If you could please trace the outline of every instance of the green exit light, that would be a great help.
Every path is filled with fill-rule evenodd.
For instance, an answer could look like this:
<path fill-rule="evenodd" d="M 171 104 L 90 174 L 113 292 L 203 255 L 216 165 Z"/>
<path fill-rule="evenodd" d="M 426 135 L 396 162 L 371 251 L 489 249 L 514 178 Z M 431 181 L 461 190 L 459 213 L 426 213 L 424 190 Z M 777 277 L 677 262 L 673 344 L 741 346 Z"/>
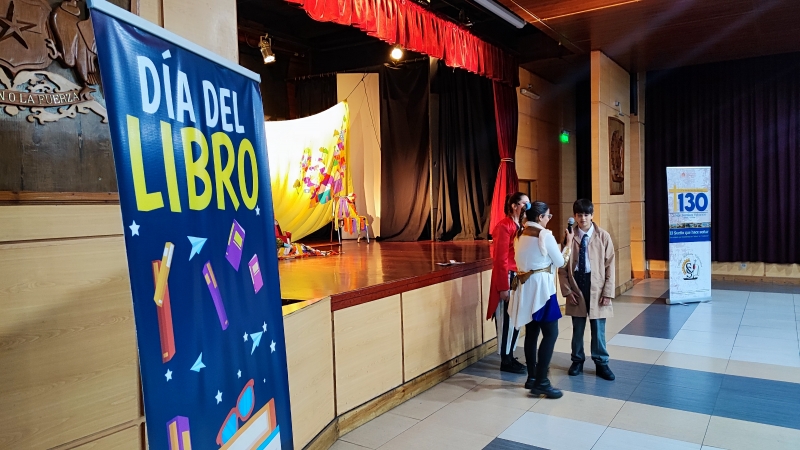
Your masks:
<path fill-rule="evenodd" d="M 569 143 L 569 132 L 565 130 L 561 132 L 560 137 L 560 141 L 562 144 L 566 144 Z"/>

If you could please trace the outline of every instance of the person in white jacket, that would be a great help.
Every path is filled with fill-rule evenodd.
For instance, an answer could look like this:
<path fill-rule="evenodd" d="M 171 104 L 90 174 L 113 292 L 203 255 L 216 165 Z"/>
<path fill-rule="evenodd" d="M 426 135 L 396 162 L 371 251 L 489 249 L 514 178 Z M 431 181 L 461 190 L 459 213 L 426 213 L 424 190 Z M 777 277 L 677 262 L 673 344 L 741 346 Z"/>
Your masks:
<path fill-rule="evenodd" d="M 546 203 L 538 201 L 533 203 L 527 214 L 529 220 L 519 235 L 515 245 L 515 256 L 518 272 L 511 286 L 512 298 L 509 310 L 510 321 L 517 330 L 525 325 L 526 331 L 524 346 L 528 377 L 524 387 L 534 395 L 555 399 L 563 395 L 561 391 L 553 387 L 548 378 L 548 371 L 558 333 L 558 319 L 562 317 L 556 294 L 555 276 L 557 269 L 564 266 L 569 258 L 570 246 L 562 253 L 551 231 L 545 229 L 552 215 Z M 565 230 L 567 242 L 572 242 L 573 232 Z M 537 342 L 541 330 L 543 339 L 537 353 Z"/>

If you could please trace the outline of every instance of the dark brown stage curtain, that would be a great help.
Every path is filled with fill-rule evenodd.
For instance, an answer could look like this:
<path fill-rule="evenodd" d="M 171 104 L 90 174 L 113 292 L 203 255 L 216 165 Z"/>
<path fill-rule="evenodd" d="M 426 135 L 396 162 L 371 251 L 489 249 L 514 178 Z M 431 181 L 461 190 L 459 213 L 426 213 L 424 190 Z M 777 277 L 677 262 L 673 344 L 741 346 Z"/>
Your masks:
<path fill-rule="evenodd" d="M 645 151 L 647 259 L 668 260 L 668 238 L 666 166 L 712 166 L 712 259 L 721 262 L 754 261 L 772 263 L 800 263 L 800 110 L 800 53 L 782 55 L 689 67 L 668 71 L 655 72 L 647 74 L 646 103 L 647 133 Z"/>
<path fill-rule="evenodd" d="M 385 67 L 381 69 L 379 81 L 381 107 L 381 239 L 396 241 L 415 241 L 419 239 L 429 221 L 430 207 L 428 84 L 429 61 L 414 62 L 395 67 Z"/>
<path fill-rule="evenodd" d="M 324 76 L 301 80 L 296 81 L 295 95 L 297 118 L 307 117 L 324 111 L 334 106 L 338 103 L 337 88 L 337 76 Z"/>
<path fill-rule="evenodd" d="M 439 163 L 435 169 L 439 171 L 439 181 L 438 215 L 436 234 L 443 240 L 460 240 L 487 239 L 489 232 L 492 196 L 500 160 L 494 110 L 494 93 L 492 81 L 466 71 L 447 67 L 440 60 L 435 83 L 439 94 Z M 516 95 L 514 88 L 508 87 Z"/>

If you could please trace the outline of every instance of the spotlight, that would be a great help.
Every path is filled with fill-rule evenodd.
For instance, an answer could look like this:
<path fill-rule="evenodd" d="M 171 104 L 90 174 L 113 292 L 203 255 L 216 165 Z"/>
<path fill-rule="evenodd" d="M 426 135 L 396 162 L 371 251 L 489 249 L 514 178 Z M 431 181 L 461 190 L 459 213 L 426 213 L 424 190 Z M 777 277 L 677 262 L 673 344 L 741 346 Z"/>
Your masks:
<path fill-rule="evenodd" d="M 271 40 L 268 36 L 268 33 L 260 38 L 258 46 L 260 50 L 265 64 L 273 63 L 277 59 L 271 47 Z"/>
<path fill-rule="evenodd" d="M 399 46 L 395 46 L 391 51 L 390 56 L 393 60 L 398 61 L 403 58 L 404 53 L 403 49 Z"/>

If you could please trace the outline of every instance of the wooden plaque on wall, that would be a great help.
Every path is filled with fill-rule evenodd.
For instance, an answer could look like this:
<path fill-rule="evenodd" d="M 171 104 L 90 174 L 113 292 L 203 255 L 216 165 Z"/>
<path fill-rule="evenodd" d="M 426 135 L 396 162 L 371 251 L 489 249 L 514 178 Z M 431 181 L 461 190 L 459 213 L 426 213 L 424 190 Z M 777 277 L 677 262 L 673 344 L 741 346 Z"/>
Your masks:
<path fill-rule="evenodd" d="M 625 124 L 620 120 L 614 117 L 609 117 L 608 127 L 609 145 L 609 165 L 610 195 L 620 195 L 624 194 L 624 172 L 625 166 L 624 162 L 625 158 Z"/>
<path fill-rule="evenodd" d="M 94 32 L 85 2 L 74 0 L 0 0 L 0 15 L 7 21 L 6 26 L 0 23 L 0 135 L 0 202 L 11 201 L 93 201 L 97 198 L 105 199 L 117 190 L 107 117 L 97 64 Z M 111 2 L 126 9 L 138 9 L 138 0 L 112 0 Z"/>

